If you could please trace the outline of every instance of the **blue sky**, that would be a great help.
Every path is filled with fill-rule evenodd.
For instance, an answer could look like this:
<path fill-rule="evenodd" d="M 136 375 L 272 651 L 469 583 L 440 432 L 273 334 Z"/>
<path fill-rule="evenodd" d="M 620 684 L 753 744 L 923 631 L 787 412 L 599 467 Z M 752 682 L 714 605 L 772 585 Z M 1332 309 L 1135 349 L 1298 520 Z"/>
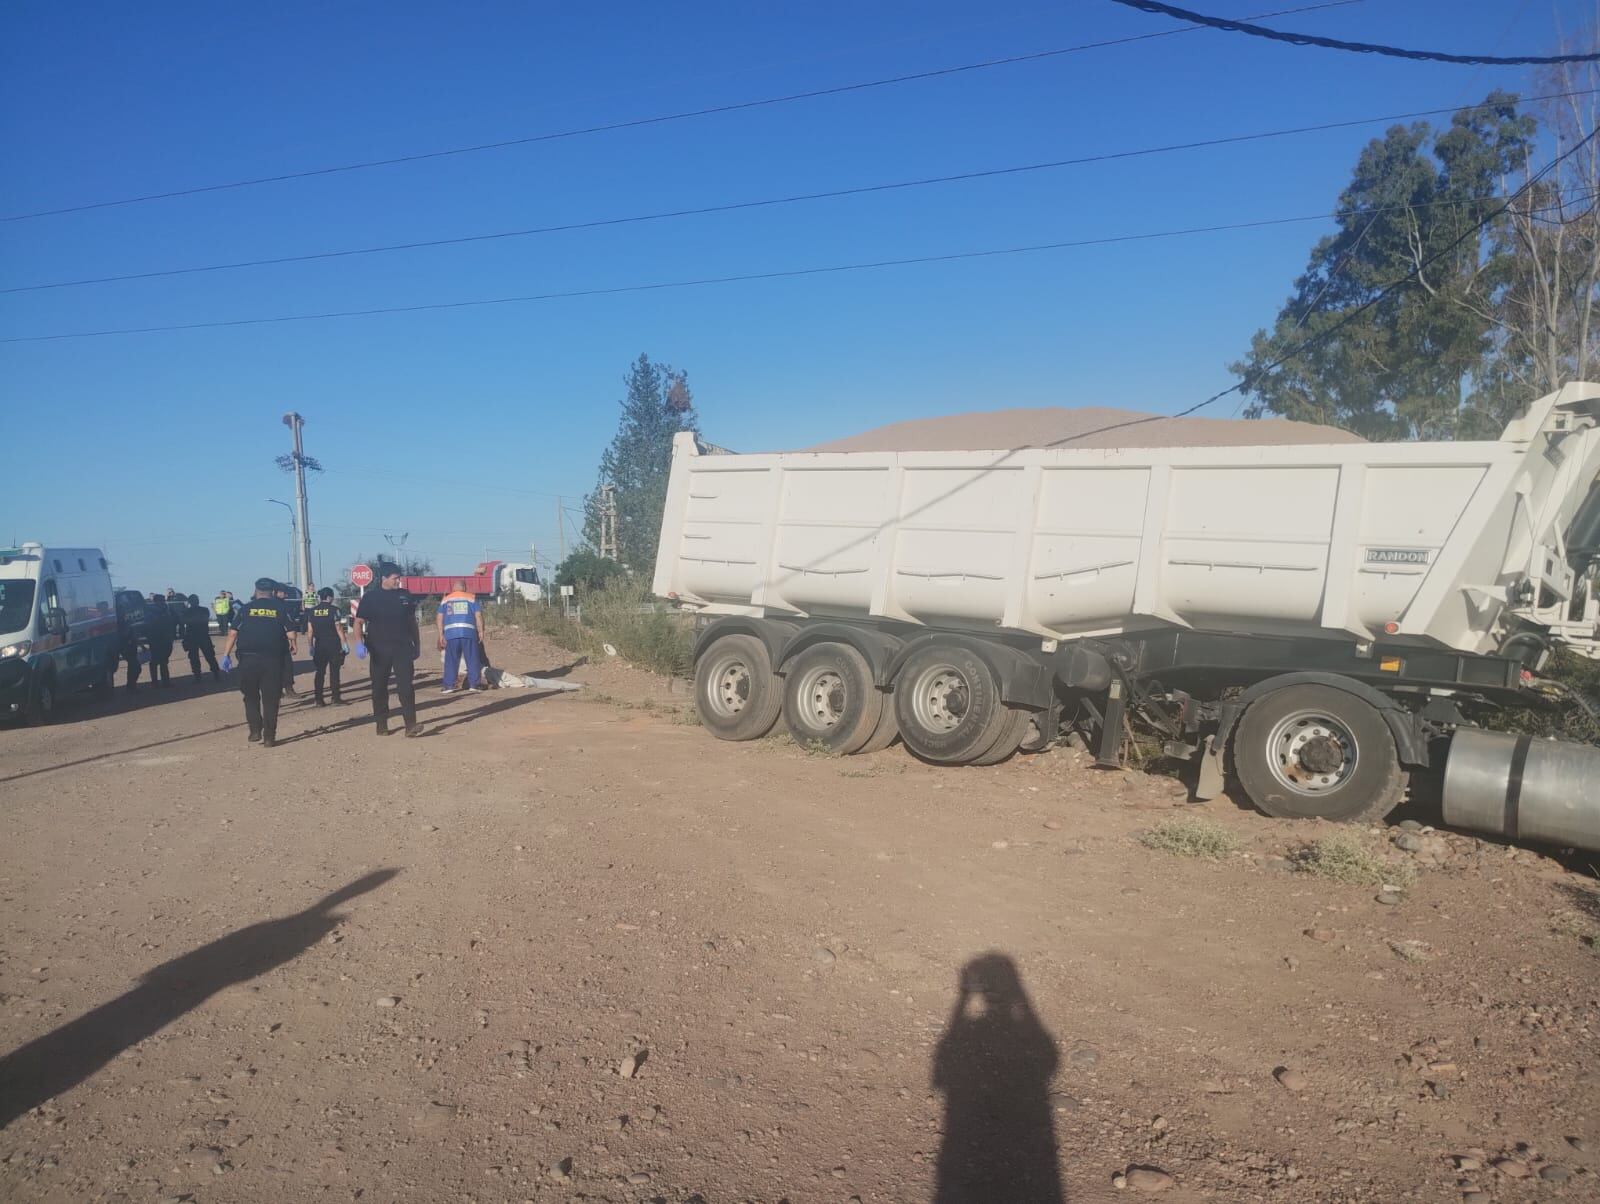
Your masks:
<path fill-rule="evenodd" d="M 286 569 L 287 514 L 263 499 L 293 497 L 272 458 L 286 449 L 285 410 L 306 415 L 306 445 L 330 470 L 311 482 L 314 553 L 328 579 L 393 532 L 448 573 L 482 557 L 555 556 L 558 494 L 575 508 L 614 429 L 623 373 L 641 351 L 687 370 L 707 437 L 738 450 L 801 446 L 906 417 L 1023 405 L 1105 405 L 1170 412 L 1230 383 L 1224 366 L 1276 312 L 1321 223 L 959 263 L 522 305 L 0 346 L 0 408 L 10 432 L 0 536 L 106 546 L 122 583 L 205 593 Z M 1168 28 L 1175 24 L 1098 0 L 1000 6 L 935 2 L 617 5 L 357 3 L 68 5 L 18 0 L 0 12 L 0 210 L 13 214 L 706 107 Z M 1495 86 L 1532 91 L 1523 71 L 1424 64 L 1284 46 L 1217 32 L 1196 32 L 931 81 L 596 136 L 0 225 L 0 287 L 612 217 L 923 177 L 1474 102 Z M 788 269 L 1327 212 L 1374 125 L 1279 140 L 745 212 L 370 257 L 0 296 L 0 337 L 465 300 Z M 1354 39 L 1466 52 L 1546 53 L 1591 10 L 1584 0 L 1371 0 L 1265 23 Z M 1243 17 L 1291 3 L 1195 0 L 1205 11 Z"/>

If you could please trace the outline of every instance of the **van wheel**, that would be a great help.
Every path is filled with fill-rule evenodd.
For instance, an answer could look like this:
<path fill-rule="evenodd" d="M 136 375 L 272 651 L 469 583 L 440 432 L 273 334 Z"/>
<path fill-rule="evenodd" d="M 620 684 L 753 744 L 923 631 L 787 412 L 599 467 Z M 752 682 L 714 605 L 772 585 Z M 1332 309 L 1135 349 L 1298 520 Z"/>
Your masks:
<path fill-rule="evenodd" d="M 28 723 L 35 725 L 43 725 L 51 722 L 55 709 L 55 683 L 50 675 L 43 675 L 34 684 L 24 710 L 24 715 Z"/>
<path fill-rule="evenodd" d="M 767 734 L 776 723 L 782 704 L 782 686 L 772 669 L 765 645 L 758 638 L 743 633 L 719 637 L 704 651 L 696 665 L 695 687 L 696 707 L 701 723 L 720 739 L 736 741 L 756 740 Z"/>
<path fill-rule="evenodd" d="M 1400 765 L 1394 738 L 1378 709 L 1345 691 L 1319 685 L 1300 685 L 1272 691 L 1247 708 L 1232 739 L 1235 772 L 1250 799 L 1263 813 L 1280 818 L 1322 818 L 1330 821 L 1372 823 L 1387 815 L 1404 797 L 1407 778 Z"/>
<path fill-rule="evenodd" d="M 794 741 L 804 746 L 819 743 L 834 755 L 847 755 L 860 751 L 877 731 L 886 696 L 876 688 L 866 659 L 854 648 L 844 643 L 824 642 L 803 650 L 786 668 L 783 712 Z"/>
<path fill-rule="evenodd" d="M 1010 716 L 999 697 L 998 683 L 986 661 L 964 646 L 932 644 L 913 652 L 903 664 L 895 681 L 894 700 L 896 717 L 905 746 L 921 759 L 940 764 L 968 764 L 993 748 Z"/>

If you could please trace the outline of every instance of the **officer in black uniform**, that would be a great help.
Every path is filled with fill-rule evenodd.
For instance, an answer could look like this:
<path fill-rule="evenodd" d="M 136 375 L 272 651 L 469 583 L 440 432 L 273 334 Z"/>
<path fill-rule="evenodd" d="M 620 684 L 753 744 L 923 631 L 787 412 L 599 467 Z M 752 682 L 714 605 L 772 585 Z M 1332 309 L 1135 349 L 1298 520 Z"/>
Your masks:
<path fill-rule="evenodd" d="M 282 613 L 285 630 L 291 637 L 301 633 L 305 630 L 300 604 L 289 597 L 289 587 L 280 582 L 273 582 L 273 593 Z M 286 648 L 281 675 L 282 693 L 288 697 L 299 698 L 294 683 L 294 670 L 293 655 Z"/>
<path fill-rule="evenodd" d="M 324 706 L 324 676 L 330 681 L 332 702 L 337 705 L 344 703 L 340 691 L 340 672 L 344 656 L 339 608 L 333 603 L 334 591 L 326 587 L 318 592 L 317 600 L 306 612 L 309 624 L 314 667 L 314 691 L 315 705 Z"/>
<path fill-rule="evenodd" d="M 208 663 L 214 680 L 220 681 L 221 675 L 209 629 L 212 611 L 201 605 L 198 595 L 188 595 L 188 606 L 184 612 L 182 623 L 182 645 L 188 656 L 194 685 L 199 685 L 201 681 L 201 660 L 202 654 Z"/>
<path fill-rule="evenodd" d="M 170 686 L 170 672 L 168 663 L 172 655 L 177 626 L 171 609 L 163 595 L 151 592 L 147 609 L 147 639 L 149 650 L 149 668 L 151 685 Z"/>
<path fill-rule="evenodd" d="M 423 730 L 416 718 L 414 687 L 414 663 L 420 655 L 420 641 L 415 600 L 403 587 L 400 567 L 391 563 L 380 567 L 381 588 L 367 590 L 358 607 L 355 628 L 357 657 L 370 650 L 372 702 L 377 734 L 388 735 L 389 696 L 389 675 L 393 673 L 407 737 L 420 736 Z"/>
<path fill-rule="evenodd" d="M 250 740 L 268 748 L 274 747 L 282 684 L 282 667 L 285 654 L 292 656 L 296 650 L 294 634 L 287 631 L 280 604 L 273 596 L 275 582 L 268 578 L 257 580 L 254 597 L 240 607 L 224 648 L 223 664 L 227 664 L 237 648 L 239 656 L 239 673 Z"/>

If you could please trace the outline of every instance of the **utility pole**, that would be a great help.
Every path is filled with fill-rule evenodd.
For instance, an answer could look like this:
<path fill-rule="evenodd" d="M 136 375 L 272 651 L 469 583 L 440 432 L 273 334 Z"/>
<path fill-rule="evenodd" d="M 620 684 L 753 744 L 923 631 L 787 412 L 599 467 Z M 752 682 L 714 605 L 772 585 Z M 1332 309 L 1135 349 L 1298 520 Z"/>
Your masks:
<path fill-rule="evenodd" d="M 617 510 L 614 485 L 607 483 L 600 486 L 600 497 L 598 506 L 599 528 L 599 544 L 598 553 L 601 558 L 620 559 L 617 541 Z"/>
<path fill-rule="evenodd" d="M 296 412 L 292 411 L 284 415 L 283 422 L 292 431 L 293 449 L 292 456 L 296 487 L 296 503 L 298 514 L 298 554 L 301 588 L 306 591 L 312 582 L 312 569 L 305 473 L 307 459 L 303 452 L 301 431 L 305 420 Z"/>
<path fill-rule="evenodd" d="M 564 499 L 558 495 L 556 512 L 560 553 L 560 562 L 566 561 L 566 552 L 564 518 Z"/>

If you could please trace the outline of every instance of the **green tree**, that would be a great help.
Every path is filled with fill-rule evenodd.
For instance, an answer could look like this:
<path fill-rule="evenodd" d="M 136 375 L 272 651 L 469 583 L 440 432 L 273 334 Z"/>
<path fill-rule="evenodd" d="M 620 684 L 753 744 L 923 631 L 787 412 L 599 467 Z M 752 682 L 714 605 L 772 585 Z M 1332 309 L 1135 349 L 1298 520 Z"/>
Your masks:
<path fill-rule="evenodd" d="M 573 585 L 583 592 L 598 589 L 609 580 L 626 575 L 627 571 L 619 561 L 599 556 L 595 549 L 585 546 L 575 550 L 557 566 L 554 583 L 558 586 Z"/>
<path fill-rule="evenodd" d="M 1270 330 L 1257 331 L 1247 357 L 1230 367 L 1243 379 L 1251 417 L 1273 415 L 1340 426 L 1372 439 L 1449 438 L 1456 436 L 1468 398 L 1494 347 L 1493 297 L 1508 269 L 1507 252 L 1490 219 L 1500 210 L 1503 182 L 1526 167 L 1536 131 L 1536 119 L 1518 112 L 1516 96 L 1495 91 L 1483 105 L 1459 111 L 1443 131 L 1424 123 L 1393 127 L 1363 150 L 1338 203 L 1337 231 L 1320 240 Z"/>
<path fill-rule="evenodd" d="M 647 577 L 653 572 L 670 467 L 672 438 L 677 432 L 699 430 L 686 373 L 652 361 L 642 353 L 624 378 L 625 390 L 617 433 L 600 460 L 599 484 L 611 484 L 615 490 L 618 554 L 624 566 Z M 596 549 L 601 544 L 600 491 L 599 487 L 585 499 L 584 539 Z"/>

